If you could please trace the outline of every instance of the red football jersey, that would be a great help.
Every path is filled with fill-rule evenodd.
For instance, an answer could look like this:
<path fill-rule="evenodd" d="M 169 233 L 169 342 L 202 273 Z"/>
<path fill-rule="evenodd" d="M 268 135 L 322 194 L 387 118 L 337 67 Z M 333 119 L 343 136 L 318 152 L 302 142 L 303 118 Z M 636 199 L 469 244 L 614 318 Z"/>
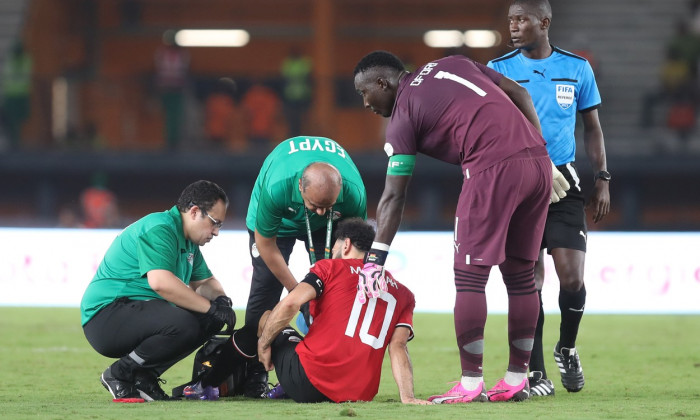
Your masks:
<path fill-rule="evenodd" d="M 413 293 L 397 281 L 387 271 L 388 292 L 382 292 L 379 298 L 370 299 L 363 305 L 356 302 L 358 275 L 364 265 L 361 259 L 330 259 L 317 262 L 310 270 L 324 282 L 322 294 L 310 303 L 310 310 L 313 320 L 308 333 L 296 349 L 304 369 L 312 384 L 326 396 L 336 402 L 351 401 L 371 401 L 378 390 L 385 351 L 397 326 L 408 327 L 413 338 L 412 320 L 415 301 Z"/>

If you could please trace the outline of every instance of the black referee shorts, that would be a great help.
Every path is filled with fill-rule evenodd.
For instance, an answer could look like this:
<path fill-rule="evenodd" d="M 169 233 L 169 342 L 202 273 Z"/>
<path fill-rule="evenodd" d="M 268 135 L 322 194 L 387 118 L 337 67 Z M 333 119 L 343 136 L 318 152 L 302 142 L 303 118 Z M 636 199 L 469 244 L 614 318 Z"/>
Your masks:
<path fill-rule="evenodd" d="M 580 183 L 580 178 L 573 162 L 557 166 L 557 168 L 564 176 L 572 187 L 567 191 L 567 196 L 558 202 L 549 206 L 541 249 L 546 249 L 549 255 L 554 248 L 574 249 L 586 252 L 587 230 L 584 207 L 585 199 Z"/>

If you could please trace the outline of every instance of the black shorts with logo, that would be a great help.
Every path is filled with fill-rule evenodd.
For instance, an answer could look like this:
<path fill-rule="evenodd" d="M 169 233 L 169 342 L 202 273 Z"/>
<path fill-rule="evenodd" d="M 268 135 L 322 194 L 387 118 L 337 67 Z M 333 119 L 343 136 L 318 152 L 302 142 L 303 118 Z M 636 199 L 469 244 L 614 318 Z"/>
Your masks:
<path fill-rule="evenodd" d="M 557 166 L 557 168 L 564 176 L 570 184 L 570 188 L 567 192 L 567 196 L 557 203 L 550 204 L 547 216 L 541 250 L 546 248 L 549 255 L 554 248 L 562 248 L 586 251 L 587 231 L 584 208 L 585 198 L 580 186 L 580 179 L 574 163 L 570 162 L 566 164 Z"/>

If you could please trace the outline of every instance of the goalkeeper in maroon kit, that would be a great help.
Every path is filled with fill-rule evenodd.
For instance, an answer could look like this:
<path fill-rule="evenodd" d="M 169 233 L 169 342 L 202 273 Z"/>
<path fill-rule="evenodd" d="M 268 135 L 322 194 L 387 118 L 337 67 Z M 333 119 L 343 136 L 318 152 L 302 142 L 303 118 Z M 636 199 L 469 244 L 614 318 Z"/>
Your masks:
<path fill-rule="evenodd" d="M 398 386 L 401 402 L 412 404 L 431 404 L 414 397 L 412 368 L 406 343 L 413 338 L 412 320 L 415 301 L 413 293 L 386 272 L 388 286 L 385 292 L 363 304 L 356 301 L 358 273 L 362 271 L 364 255 L 373 242 L 375 232 L 371 225 L 359 218 L 351 218 L 340 222 L 336 231 L 336 240 L 332 251 L 333 259 L 317 261 L 305 278 L 270 312 L 266 312 L 261 319 L 258 346 L 258 358 L 268 370 L 275 369 L 281 387 L 286 394 L 297 402 L 350 401 L 371 401 L 377 393 L 385 351 L 388 347 L 394 379 Z M 310 302 L 310 311 L 313 321 L 304 339 L 289 324 L 305 302 Z"/>
<path fill-rule="evenodd" d="M 428 398 L 435 403 L 468 403 L 474 401 L 519 401 L 529 398 L 527 371 L 538 315 L 539 299 L 535 289 L 534 272 L 549 202 L 563 197 L 568 186 L 561 173 L 553 171 L 534 106 L 526 89 L 499 73 L 464 56 L 451 56 L 429 62 L 410 74 L 396 56 L 384 51 L 376 51 L 360 59 L 354 71 L 355 88 L 362 97 L 364 106 L 389 120 L 384 148 L 390 159 L 384 189 L 377 210 L 377 232 L 375 241 L 366 255 L 363 276 L 359 276 L 358 302 L 362 303 L 386 288 L 382 273 L 390 245 L 400 225 L 410 179 L 413 173 L 417 152 L 460 167 L 464 178 L 454 217 L 455 330 L 462 368 L 460 382 L 446 393 Z M 487 314 L 485 290 L 491 268 L 498 264 L 507 290 L 509 302 L 508 324 L 510 357 L 505 376 L 486 392 L 483 375 L 484 331 Z"/>

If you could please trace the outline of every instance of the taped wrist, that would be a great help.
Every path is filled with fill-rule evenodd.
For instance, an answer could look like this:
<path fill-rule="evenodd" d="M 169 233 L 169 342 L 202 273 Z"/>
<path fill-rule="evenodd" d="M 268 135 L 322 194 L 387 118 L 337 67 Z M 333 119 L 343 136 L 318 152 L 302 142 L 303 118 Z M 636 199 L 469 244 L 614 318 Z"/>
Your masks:
<path fill-rule="evenodd" d="M 383 250 L 372 248 L 365 254 L 364 263 L 373 263 L 381 266 L 385 265 L 385 262 L 388 255 L 388 250 Z"/>

